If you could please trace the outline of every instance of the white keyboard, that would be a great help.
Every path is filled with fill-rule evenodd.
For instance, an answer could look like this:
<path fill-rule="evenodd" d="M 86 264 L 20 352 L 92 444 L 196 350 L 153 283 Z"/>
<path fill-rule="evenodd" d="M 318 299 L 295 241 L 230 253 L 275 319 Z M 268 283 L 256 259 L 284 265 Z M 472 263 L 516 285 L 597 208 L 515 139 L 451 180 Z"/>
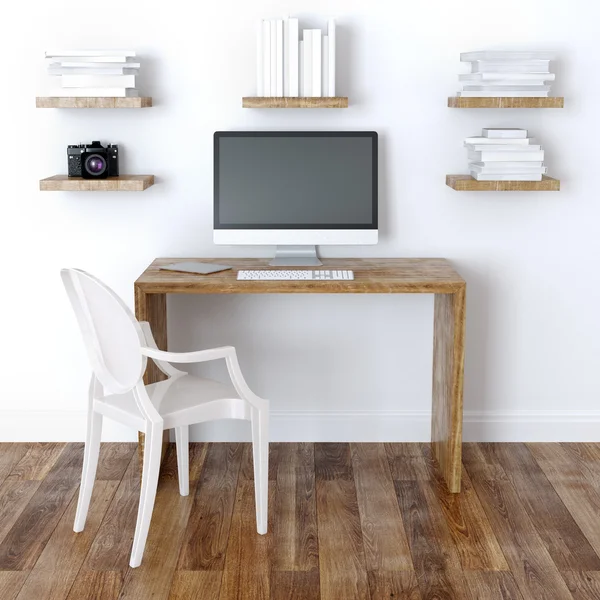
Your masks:
<path fill-rule="evenodd" d="M 267 281 L 280 280 L 312 280 L 316 281 L 347 280 L 354 280 L 354 273 L 350 270 L 296 270 L 239 270 L 237 276 L 237 280 L 263 280 Z"/>

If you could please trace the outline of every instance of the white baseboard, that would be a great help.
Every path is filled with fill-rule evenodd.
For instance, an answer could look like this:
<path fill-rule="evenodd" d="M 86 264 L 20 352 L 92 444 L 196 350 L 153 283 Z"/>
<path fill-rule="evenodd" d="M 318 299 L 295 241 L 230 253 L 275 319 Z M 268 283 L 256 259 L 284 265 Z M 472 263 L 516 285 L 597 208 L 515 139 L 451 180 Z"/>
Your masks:
<path fill-rule="evenodd" d="M 355 441 L 359 442 L 388 441 L 416 442 L 430 440 L 430 412 L 424 411 L 273 411 L 271 417 L 271 441 Z M 530 442 L 549 441 L 600 442 L 600 410 L 587 411 L 464 411 L 464 441 Z M 84 411 L 63 411 L 0 411 L 0 442 L 62 441 L 69 442 L 85 440 L 86 416 Z M 249 425 L 244 422 L 220 421 L 193 427 L 190 437 L 191 441 L 246 441 L 250 439 Z M 134 441 L 138 438 L 134 431 L 105 419 L 102 441 Z"/>

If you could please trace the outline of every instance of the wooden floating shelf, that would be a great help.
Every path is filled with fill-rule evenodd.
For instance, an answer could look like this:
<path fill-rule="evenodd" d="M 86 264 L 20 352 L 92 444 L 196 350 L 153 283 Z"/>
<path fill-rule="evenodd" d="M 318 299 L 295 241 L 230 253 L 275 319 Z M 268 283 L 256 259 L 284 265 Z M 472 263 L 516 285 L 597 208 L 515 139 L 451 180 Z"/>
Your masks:
<path fill-rule="evenodd" d="M 86 179 L 64 175 L 56 175 L 51 177 L 40 180 L 40 191 L 143 191 L 154 184 L 154 175 L 125 175 L 103 179 Z"/>
<path fill-rule="evenodd" d="M 446 175 L 446 185 L 457 191 L 560 191 L 560 181 L 556 179 L 543 175 L 541 181 L 478 181 L 469 175 Z"/>
<path fill-rule="evenodd" d="M 448 107 L 455 108 L 564 108 L 564 97 L 486 97 L 482 98 L 474 97 L 448 97 Z"/>
<path fill-rule="evenodd" d="M 242 97 L 242 108 L 348 108 L 348 97 Z"/>
<path fill-rule="evenodd" d="M 47 97 L 36 97 L 36 108 L 143 108 L 152 107 L 152 97 Z"/>

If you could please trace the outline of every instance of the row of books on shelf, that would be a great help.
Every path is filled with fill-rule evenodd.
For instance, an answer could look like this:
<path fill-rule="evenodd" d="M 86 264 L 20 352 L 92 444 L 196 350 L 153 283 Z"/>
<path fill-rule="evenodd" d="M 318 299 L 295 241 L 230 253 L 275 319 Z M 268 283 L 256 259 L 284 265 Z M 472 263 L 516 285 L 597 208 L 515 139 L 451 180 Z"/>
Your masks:
<path fill-rule="evenodd" d="M 459 80 L 462 84 L 462 90 L 456 94 L 461 97 L 548 97 L 551 89 L 551 84 L 555 79 L 555 74 L 550 72 L 550 62 L 553 58 L 552 53 L 535 51 L 479 51 L 460 54 L 460 60 L 470 64 L 470 72 L 459 76 Z"/>
<path fill-rule="evenodd" d="M 257 96 L 270 97 L 335 97 L 336 61 L 336 37 L 335 20 L 329 19 L 326 34 L 319 29 L 306 29 L 300 32 L 298 18 L 264 20 L 260 22 L 257 34 Z"/>
<path fill-rule="evenodd" d="M 484 128 L 480 136 L 466 138 L 464 144 L 468 151 L 469 169 L 471 176 L 478 181 L 510 180 L 517 181 L 540 181 L 547 170 L 543 163 L 544 157 L 544 149 L 532 138 L 528 137 L 528 133 L 526 129 Z"/>
<path fill-rule="evenodd" d="M 78 97 L 139 97 L 139 92 L 136 87 L 136 77 L 139 73 L 140 63 L 134 50 L 58 50 L 46 51 L 45 56 L 48 67 L 47 71 L 58 83 L 60 87 L 53 89 L 51 93 L 55 96 Z"/>

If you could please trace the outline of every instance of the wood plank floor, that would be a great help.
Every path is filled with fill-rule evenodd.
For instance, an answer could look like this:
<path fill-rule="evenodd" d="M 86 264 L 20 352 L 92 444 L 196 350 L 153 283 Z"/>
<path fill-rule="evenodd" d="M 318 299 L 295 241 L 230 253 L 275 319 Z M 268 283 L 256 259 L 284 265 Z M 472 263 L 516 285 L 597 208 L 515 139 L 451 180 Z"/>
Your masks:
<path fill-rule="evenodd" d="M 464 444 L 461 495 L 448 494 L 427 444 L 271 444 L 269 474 L 269 534 L 256 535 L 251 446 L 235 443 L 190 445 L 190 496 L 178 495 L 176 459 L 173 445 L 167 451 L 143 563 L 137 570 L 128 567 L 139 496 L 140 477 L 136 447 L 132 444 L 103 444 L 92 502 L 84 533 L 72 533 L 83 452 L 83 444 L 0 444 L 0 600 L 530 600 L 600 600 L 600 444 Z"/>

